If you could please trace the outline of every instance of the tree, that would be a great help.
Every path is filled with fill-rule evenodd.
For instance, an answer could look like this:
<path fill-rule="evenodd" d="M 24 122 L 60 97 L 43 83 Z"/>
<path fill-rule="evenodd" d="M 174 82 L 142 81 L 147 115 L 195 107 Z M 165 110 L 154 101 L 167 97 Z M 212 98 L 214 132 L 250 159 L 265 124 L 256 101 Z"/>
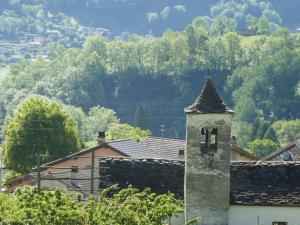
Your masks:
<path fill-rule="evenodd" d="M 4 144 L 4 162 L 7 167 L 12 170 L 21 173 L 27 173 L 37 164 L 37 154 L 44 154 L 52 156 L 61 156 L 61 157 L 80 150 L 81 144 L 78 136 L 78 132 L 76 124 L 69 114 L 64 111 L 59 103 L 40 96 L 34 96 L 27 99 L 18 107 L 14 116 L 8 119 L 5 129 Z M 42 163 L 54 158 L 43 157 Z"/>
<path fill-rule="evenodd" d="M 247 148 L 250 152 L 258 158 L 261 158 L 273 152 L 279 148 L 280 147 L 279 144 L 276 143 L 271 140 L 265 139 L 262 140 L 256 139 L 255 140 L 249 143 L 248 142 Z"/>
<path fill-rule="evenodd" d="M 107 139 L 110 140 L 130 139 L 134 139 L 135 140 L 140 141 L 151 135 L 151 132 L 148 130 L 143 130 L 137 127 L 133 127 L 127 124 L 112 124 L 109 128 L 107 134 Z"/>
<path fill-rule="evenodd" d="M 151 115 L 149 105 L 146 103 L 140 103 L 137 108 L 135 115 L 135 125 L 143 129 L 151 129 Z"/>
<path fill-rule="evenodd" d="M 294 120 L 286 121 L 288 120 L 282 120 L 275 122 L 272 126 L 275 131 L 276 135 L 278 140 L 281 145 L 286 145 L 298 139 L 300 139 L 300 119 L 298 119 Z"/>
<path fill-rule="evenodd" d="M 96 106 L 91 108 L 85 120 L 84 121 L 84 140 L 85 142 L 90 141 L 96 138 L 98 131 L 107 131 L 112 124 L 117 124 L 119 123 L 119 119 L 117 118 L 116 114 L 113 110 L 104 108 L 99 106 Z"/>
<path fill-rule="evenodd" d="M 212 33 L 216 35 L 223 35 L 229 32 L 235 32 L 237 28 L 237 24 L 236 20 L 225 16 L 219 16 L 221 17 L 217 17 L 212 25 Z"/>

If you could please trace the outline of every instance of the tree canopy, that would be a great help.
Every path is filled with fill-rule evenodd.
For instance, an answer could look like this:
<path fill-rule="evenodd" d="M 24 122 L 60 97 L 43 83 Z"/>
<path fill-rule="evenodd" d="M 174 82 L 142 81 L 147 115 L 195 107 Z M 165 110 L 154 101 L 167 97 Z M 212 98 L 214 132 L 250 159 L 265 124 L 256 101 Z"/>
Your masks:
<path fill-rule="evenodd" d="M 149 130 L 143 130 L 137 127 L 133 127 L 127 124 L 114 124 L 110 126 L 107 133 L 107 140 L 112 140 L 131 139 L 135 139 L 133 140 L 141 141 L 152 134 L 151 133 Z"/>
<path fill-rule="evenodd" d="M 5 127 L 4 148 L 4 164 L 11 170 L 21 173 L 29 172 L 32 168 L 37 165 L 37 154 L 43 155 L 41 163 L 45 162 L 53 157 L 64 156 L 77 151 L 81 150 L 81 145 L 78 134 L 78 130 L 75 122 L 67 112 L 63 110 L 62 106 L 58 102 L 50 100 L 44 97 L 34 96 L 25 100 L 16 110 L 15 114 L 10 118 L 8 120 Z"/>

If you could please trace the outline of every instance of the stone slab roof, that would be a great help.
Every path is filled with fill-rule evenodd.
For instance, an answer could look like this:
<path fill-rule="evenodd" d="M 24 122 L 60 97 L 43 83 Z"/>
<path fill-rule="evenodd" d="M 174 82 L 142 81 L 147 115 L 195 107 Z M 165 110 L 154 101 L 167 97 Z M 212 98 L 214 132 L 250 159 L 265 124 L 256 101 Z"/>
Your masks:
<path fill-rule="evenodd" d="M 275 206 L 300 206 L 300 162 L 251 162 L 231 162 L 230 199 L 230 205 L 252 205 Z M 143 189 L 149 187 L 155 192 L 161 194 L 169 191 L 173 193 L 179 198 L 183 198 L 184 178 L 184 162 L 153 159 L 108 158 L 100 158 L 100 188 L 104 188 L 114 184 L 119 184 L 120 187 L 126 187 L 130 184 L 138 188 Z"/>
<path fill-rule="evenodd" d="M 193 104 L 185 109 L 185 112 L 189 114 L 190 113 L 198 113 L 202 114 L 213 113 L 226 113 L 233 114 L 233 110 L 229 108 L 229 107 L 220 96 L 217 91 L 213 84 L 212 77 L 208 76 L 207 78 L 206 76 L 206 81 L 204 86 L 200 94 Z"/>
<path fill-rule="evenodd" d="M 185 160 L 184 155 L 185 149 L 185 145 L 186 145 L 184 140 L 176 139 L 165 138 L 153 137 L 148 137 L 141 142 L 157 154 L 157 156 L 153 158 L 157 158 L 171 160 L 176 160 L 183 161 Z M 179 155 L 180 150 L 183 155 Z"/>
<path fill-rule="evenodd" d="M 154 150 L 150 150 L 146 144 L 142 142 L 137 142 L 134 140 L 129 139 L 129 140 L 112 141 L 107 143 L 107 144 L 113 148 L 118 150 L 123 153 L 131 157 L 136 158 L 156 158 L 158 157 L 158 153 L 153 149 Z"/>

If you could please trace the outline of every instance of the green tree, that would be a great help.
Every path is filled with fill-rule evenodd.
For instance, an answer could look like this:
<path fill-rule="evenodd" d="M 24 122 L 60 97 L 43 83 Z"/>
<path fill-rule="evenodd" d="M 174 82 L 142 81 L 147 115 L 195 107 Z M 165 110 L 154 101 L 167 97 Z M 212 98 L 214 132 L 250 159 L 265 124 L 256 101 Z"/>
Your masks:
<path fill-rule="evenodd" d="M 236 20 L 225 16 L 219 16 L 221 17 L 217 17 L 212 25 L 212 33 L 216 35 L 223 35 L 229 32 L 236 32 L 237 28 L 237 24 Z"/>
<path fill-rule="evenodd" d="M 275 122 L 272 126 L 275 131 L 277 137 L 279 142 L 282 146 L 285 145 L 286 145 L 298 139 L 300 139 L 300 119 L 295 119 L 297 120 L 282 120 Z"/>
<path fill-rule="evenodd" d="M 4 162 L 7 167 L 16 172 L 25 173 L 29 172 L 37 163 L 37 154 L 44 154 L 52 156 L 63 156 L 80 150 L 81 146 L 80 140 L 79 140 L 77 127 L 75 122 L 68 113 L 62 109 L 62 107 L 58 102 L 50 100 L 44 97 L 34 96 L 24 101 L 17 109 L 15 115 L 8 120 L 5 128 L 4 145 Z M 51 158 L 45 157 L 41 162 L 45 162 Z"/>
<path fill-rule="evenodd" d="M 275 151 L 276 150 L 280 147 L 279 144 L 276 143 L 271 140 L 265 139 L 262 140 L 256 139 L 253 141 L 248 143 L 247 148 L 250 152 L 258 158 L 261 158 Z"/>
<path fill-rule="evenodd" d="M 258 34 L 270 34 L 271 32 L 270 24 L 269 20 L 265 17 L 260 17 L 262 18 L 259 18 L 257 25 L 257 30 Z"/>
<path fill-rule="evenodd" d="M 148 130 L 143 130 L 137 127 L 133 127 L 127 124 L 112 124 L 109 128 L 107 134 L 107 139 L 110 140 L 130 139 L 134 139 L 135 140 L 140 141 L 151 135 L 151 132 Z"/>
<path fill-rule="evenodd" d="M 135 117 L 135 126 L 140 127 L 142 129 L 147 129 L 151 130 L 151 114 L 149 105 L 146 103 L 140 103 L 137 108 L 136 110 Z"/>
<path fill-rule="evenodd" d="M 113 110 L 104 108 L 99 106 L 94 106 L 96 107 L 92 107 L 88 113 L 88 114 L 84 121 L 84 140 L 85 142 L 90 141 L 95 139 L 98 132 L 99 131 L 107 131 L 112 124 L 117 124 L 119 123 L 119 119 L 117 118 L 116 114 Z"/>

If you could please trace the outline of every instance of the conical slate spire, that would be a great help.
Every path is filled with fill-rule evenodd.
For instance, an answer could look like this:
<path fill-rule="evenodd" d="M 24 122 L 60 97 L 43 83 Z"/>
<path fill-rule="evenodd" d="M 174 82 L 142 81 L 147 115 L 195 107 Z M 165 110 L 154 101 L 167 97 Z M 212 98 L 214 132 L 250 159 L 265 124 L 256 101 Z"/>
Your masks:
<path fill-rule="evenodd" d="M 193 104 L 185 109 L 185 113 L 197 113 L 201 114 L 216 113 L 228 113 L 233 114 L 233 110 L 228 107 L 227 105 L 219 95 L 213 84 L 212 79 L 212 77 L 208 76 L 207 78 L 206 76 L 206 81 L 204 86 L 199 96 L 195 101 L 194 104 Z"/>

